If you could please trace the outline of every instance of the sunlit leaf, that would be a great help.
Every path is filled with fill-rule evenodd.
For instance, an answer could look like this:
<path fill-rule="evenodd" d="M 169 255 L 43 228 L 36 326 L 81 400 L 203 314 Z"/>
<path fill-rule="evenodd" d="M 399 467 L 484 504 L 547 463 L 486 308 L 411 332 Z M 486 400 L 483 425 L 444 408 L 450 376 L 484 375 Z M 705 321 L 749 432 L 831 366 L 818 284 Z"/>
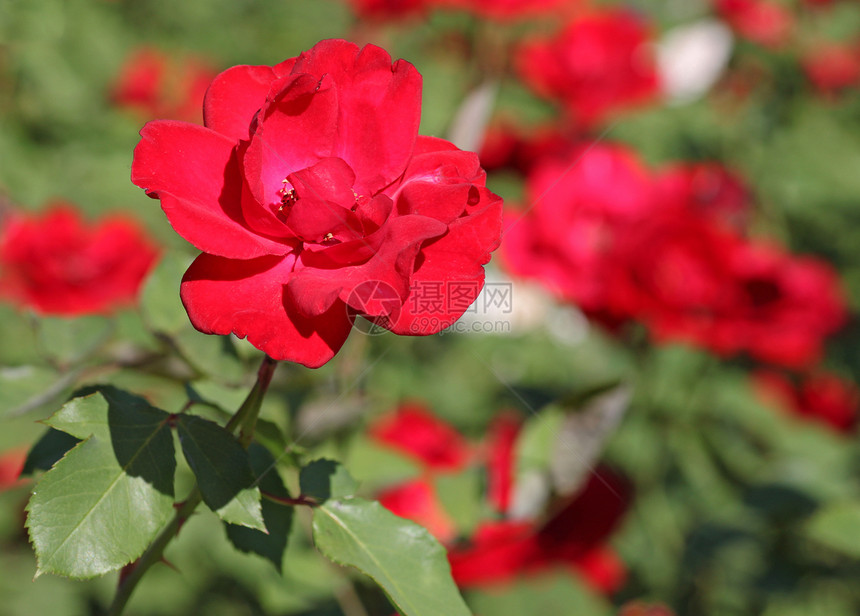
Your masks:
<path fill-rule="evenodd" d="M 356 498 L 333 498 L 313 510 L 313 536 L 317 548 L 332 561 L 344 566 L 352 566 L 371 577 L 385 592 L 403 616 L 462 616 L 471 614 L 452 579 L 445 549 L 423 527 L 394 515 L 378 503 Z"/>

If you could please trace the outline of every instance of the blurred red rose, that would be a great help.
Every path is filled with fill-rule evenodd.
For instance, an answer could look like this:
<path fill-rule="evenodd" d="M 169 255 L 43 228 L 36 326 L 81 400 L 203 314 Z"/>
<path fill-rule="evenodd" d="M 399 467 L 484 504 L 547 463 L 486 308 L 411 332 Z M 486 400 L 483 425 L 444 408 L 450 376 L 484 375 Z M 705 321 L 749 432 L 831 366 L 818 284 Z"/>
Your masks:
<path fill-rule="evenodd" d="M 438 418 L 423 406 L 417 403 L 408 403 L 401 406 L 393 413 L 384 416 L 375 421 L 369 430 L 371 437 L 383 444 L 421 462 L 427 469 L 435 471 L 455 471 L 464 468 L 468 462 L 471 454 L 469 445 L 463 437 L 452 427 Z"/>
<path fill-rule="evenodd" d="M 140 48 L 127 58 L 112 90 L 112 100 L 119 106 L 132 109 L 149 118 L 165 118 L 199 123 L 203 120 L 201 111 L 204 95 L 209 84 L 218 72 L 200 60 L 189 58 L 181 60 L 172 58 L 164 53 L 152 48 Z"/>
<path fill-rule="evenodd" d="M 137 223 L 126 217 L 117 215 L 103 219 L 93 226 L 86 225 L 73 205 L 54 202 L 40 216 L 16 212 L 8 217 L 0 231 L 0 297 L 47 315 L 77 315 L 109 312 L 122 305 L 134 302 L 142 281 L 154 263 L 157 255 L 155 246 Z"/>
<path fill-rule="evenodd" d="M 515 465 L 515 447 L 520 431 L 520 422 L 513 413 L 502 413 L 496 417 L 489 427 L 487 442 L 486 462 L 487 466 L 487 497 L 491 505 L 500 513 L 507 513 L 512 503 L 514 483 Z"/>
<path fill-rule="evenodd" d="M 738 35 L 763 46 L 773 48 L 781 46 L 787 42 L 791 35 L 794 27 L 794 18 L 789 9 L 778 3 L 770 0 L 714 0 L 716 10 Z"/>
<path fill-rule="evenodd" d="M 300 56 L 273 66 L 236 66 L 220 74 L 208 89 L 204 106 L 205 127 L 172 121 L 151 122 L 143 128 L 132 166 L 132 181 L 159 200 L 174 229 L 203 252 L 186 272 L 180 294 L 193 325 L 201 332 L 242 336 L 272 357 L 318 367 L 331 359 L 345 341 L 357 313 L 398 334 L 434 334 L 460 317 L 483 286 L 484 265 L 500 241 L 501 199 L 485 188 L 485 175 L 475 154 L 461 151 L 445 140 L 418 136 L 422 79 L 413 66 L 402 59 L 393 64 L 387 52 L 370 44 L 362 49 L 344 40 L 325 40 Z M 429 291 L 440 291 L 442 302 L 422 302 Z M 454 302 L 447 290 L 455 285 L 464 292 Z"/>
<path fill-rule="evenodd" d="M 774 246 L 746 241 L 703 218 L 667 210 L 628 230 L 618 242 L 612 256 L 615 260 L 607 268 L 608 302 L 614 310 L 645 322 L 658 341 L 684 341 L 705 347 L 721 355 L 730 355 L 745 351 L 761 360 L 789 367 L 799 367 L 811 364 L 819 358 L 824 339 L 844 323 L 845 309 L 836 274 L 827 264 L 812 258 L 792 256 Z"/>
<path fill-rule="evenodd" d="M 736 247 L 728 261 L 731 268 L 732 284 L 726 290 L 726 294 L 735 298 L 737 304 L 717 322 L 711 348 L 730 353 L 745 350 L 761 360 L 792 368 L 798 368 L 816 363 L 821 356 L 824 339 L 839 329 L 846 320 L 846 307 L 836 271 L 827 263 L 811 257 L 791 255 L 775 245 L 743 242 Z"/>
<path fill-rule="evenodd" d="M 658 340 L 681 340 L 707 346 L 718 315 L 733 306 L 727 294 L 727 288 L 732 279 L 727 263 L 739 240 L 707 219 L 672 207 L 651 211 L 650 216 L 634 227 L 629 226 L 619 231 L 612 252 L 606 256 L 604 285 L 607 309 L 624 318 L 634 318 L 646 324 Z"/>
<path fill-rule="evenodd" d="M 379 20 L 396 19 L 422 13 L 426 8 L 428 4 L 428 0 L 349 0 L 349 4 L 358 16 L 365 19 L 375 19 Z"/>
<path fill-rule="evenodd" d="M 577 5 L 582 4 L 581 0 L 451 0 L 435 0 L 439 5 L 471 11 L 479 15 L 493 19 L 507 20 L 525 18 L 560 10 L 563 6 L 572 4 Z"/>
<path fill-rule="evenodd" d="M 663 208 L 673 208 L 679 210 L 687 210 L 694 214 L 705 216 L 726 226 L 741 231 L 745 230 L 751 202 L 749 190 L 740 176 L 718 163 L 683 163 L 669 166 L 660 173 L 656 179 L 656 198 Z"/>
<path fill-rule="evenodd" d="M 808 79 L 819 93 L 826 95 L 832 95 L 846 89 L 858 86 L 860 82 L 860 45 L 854 44 L 847 44 L 825 43 L 816 46 L 807 51 L 801 59 L 801 64 Z"/>
<path fill-rule="evenodd" d="M 441 542 L 448 542 L 454 539 L 456 535 L 456 528 L 450 517 L 441 506 L 431 479 L 418 479 L 399 484 L 382 491 L 377 498 L 382 505 L 396 515 L 414 521 L 424 527 Z"/>
<path fill-rule="evenodd" d="M 654 59 L 648 47 L 650 36 L 648 25 L 634 12 L 622 10 L 607 10 L 574 19 L 554 38 L 528 42 L 519 49 L 516 59 L 517 70 L 522 79 L 540 95 L 561 101 L 578 125 L 587 128 L 600 124 L 611 114 L 619 110 L 648 102 L 657 95 L 658 85 Z"/>
<path fill-rule="evenodd" d="M 537 279 L 560 298 L 573 302 L 590 314 L 598 314 L 609 309 L 606 284 L 610 263 L 608 257 L 614 249 L 617 237 L 629 225 L 636 225 L 648 219 L 654 207 L 652 179 L 634 151 L 623 146 L 602 144 L 574 148 L 566 157 L 540 161 L 527 178 L 526 199 L 529 206 L 523 213 L 511 212 L 506 227 L 502 256 L 507 267 L 514 275 Z"/>
<path fill-rule="evenodd" d="M 753 383 L 757 392 L 765 401 L 800 417 L 820 422 L 841 433 L 850 433 L 855 430 L 860 409 L 860 390 L 854 383 L 844 380 L 833 374 L 817 372 L 803 378 L 801 384 L 797 386 L 783 374 L 772 371 L 759 371 L 753 374 Z"/>
<path fill-rule="evenodd" d="M 661 603 L 648 603 L 641 601 L 635 600 L 628 602 L 621 606 L 617 616 L 675 616 L 675 613 L 667 606 Z"/>
<path fill-rule="evenodd" d="M 27 448 L 23 449 L 15 449 L 0 453 L 0 493 L 4 490 L 12 488 L 24 482 L 19 478 L 27 457 Z"/>
<path fill-rule="evenodd" d="M 560 566 L 567 566 L 579 574 L 596 589 L 608 593 L 614 592 L 623 584 L 626 574 L 623 564 L 605 543 L 619 523 L 630 502 L 630 488 L 626 481 L 605 469 L 601 468 L 592 473 L 582 490 L 545 524 L 541 525 L 531 522 L 507 521 L 486 523 L 481 526 L 467 544 L 456 546 L 448 552 L 454 580 L 462 587 L 488 586 L 507 582 L 518 575 L 539 573 Z"/>
<path fill-rule="evenodd" d="M 503 169 L 510 169 L 526 175 L 537 164 L 548 157 L 563 157 L 569 153 L 574 138 L 555 126 L 547 126 L 528 131 L 518 127 L 512 122 L 504 120 L 490 124 L 486 132 L 479 153 L 482 166 L 488 171 Z"/>

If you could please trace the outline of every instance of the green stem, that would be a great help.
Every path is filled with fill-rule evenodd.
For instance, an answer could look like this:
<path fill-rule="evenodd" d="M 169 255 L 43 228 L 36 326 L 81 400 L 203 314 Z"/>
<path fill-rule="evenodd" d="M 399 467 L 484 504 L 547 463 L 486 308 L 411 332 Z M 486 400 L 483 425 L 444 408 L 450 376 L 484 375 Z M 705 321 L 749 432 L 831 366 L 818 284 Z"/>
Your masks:
<path fill-rule="evenodd" d="M 127 577 L 121 580 L 113 601 L 106 616 L 120 616 L 136 587 L 146 572 L 155 564 L 163 560 L 164 551 L 178 533 L 182 525 L 193 513 L 202 500 L 202 494 L 196 485 L 188 497 L 177 510 L 172 520 L 159 534 L 154 541 L 139 559 Z M 261 405 L 277 364 L 276 361 L 266 355 L 259 369 L 256 383 L 241 406 L 231 418 L 225 427 L 231 433 L 240 428 L 239 442 L 247 448 L 253 438 L 254 430 Z"/>
<path fill-rule="evenodd" d="M 174 517 L 140 558 L 128 576 L 120 583 L 113 601 L 106 616 L 119 616 L 123 611 L 134 590 L 144 575 L 151 566 L 162 560 L 164 551 L 168 545 L 178 533 L 182 525 L 191 515 L 202 500 L 202 496 L 196 485 L 193 491 L 182 505 L 178 508 Z"/>
<path fill-rule="evenodd" d="M 241 406 L 225 426 L 226 431 L 233 432 L 240 426 L 240 432 L 239 441 L 246 449 L 253 438 L 255 426 L 262 402 L 277 365 L 276 361 L 266 355 L 259 369 L 256 383 Z"/>

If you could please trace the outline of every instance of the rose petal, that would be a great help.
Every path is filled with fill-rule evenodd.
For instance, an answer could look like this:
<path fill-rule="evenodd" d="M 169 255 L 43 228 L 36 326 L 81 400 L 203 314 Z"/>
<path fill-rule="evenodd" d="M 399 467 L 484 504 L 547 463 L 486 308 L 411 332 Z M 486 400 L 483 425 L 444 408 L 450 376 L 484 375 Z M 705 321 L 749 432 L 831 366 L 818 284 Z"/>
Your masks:
<path fill-rule="evenodd" d="M 290 233 L 276 214 L 282 196 L 277 192 L 284 187 L 283 181 L 290 174 L 315 164 L 321 159 L 331 156 L 337 125 L 337 92 L 328 78 L 321 80 L 309 75 L 300 75 L 290 79 L 280 92 L 265 108 L 249 144 L 239 148 L 242 170 L 249 192 L 242 200 L 242 209 L 251 228 L 268 235 L 281 236 Z"/>
<path fill-rule="evenodd" d="M 483 265 L 489 261 L 491 252 L 499 246 L 502 211 L 502 199 L 483 188 L 477 189 L 481 199 L 480 210 L 456 220 L 449 225 L 447 234 L 424 245 L 416 261 L 416 269 L 412 276 L 410 291 L 395 321 L 377 323 L 397 334 L 408 335 L 428 335 L 437 333 L 457 320 L 474 301 L 483 287 L 484 277 Z"/>
<path fill-rule="evenodd" d="M 414 156 L 407 167 L 402 181 L 386 190 L 397 204 L 398 211 L 404 214 L 410 213 L 431 216 L 446 223 L 452 221 L 464 212 L 469 201 L 477 201 L 475 187 L 485 185 L 486 175 L 481 168 L 477 155 L 457 149 L 429 150 Z M 446 143 L 442 140 L 435 140 L 433 144 L 443 148 Z"/>
<path fill-rule="evenodd" d="M 360 50 L 357 45 L 343 40 L 325 40 L 300 56 L 293 69 L 294 73 L 305 72 L 315 75 L 328 75 L 336 84 L 339 96 L 336 146 L 332 154 L 345 160 L 355 172 L 358 179 L 356 189 L 359 194 L 371 196 L 400 176 L 411 156 L 419 126 L 420 117 L 422 78 L 410 63 L 399 60 L 392 65 L 391 57 L 385 50 L 373 45 L 367 45 Z"/>
<path fill-rule="evenodd" d="M 392 299 L 396 296 L 401 303 L 408 295 L 408 283 L 418 251 L 425 240 L 439 236 L 445 232 L 445 225 L 434 219 L 415 215 L 399 217 L 391 220 L 377 233 L 377 237 L 367 238 L 370 245 L 377 246 L 375 254 L 367 261 L 359 265 L 325 269 L 319 266 L 326 264 L 325 252 L 317 253 L 303 252 L 299 259 L 300 266 L 286 288 L 288 294 L 303 314 L 314 315 L 328 309 L 330 303 L 335 296 L 362 314 L 390 314 L 393 303 L 386 300 L 379 305 L 367 303 L 366 293 L 378 289 L 379 285 L 368 288 L 367 282 L 379 283 Z"/>
<path fill-rule="evenodd" d="M 228 138 L 207 128 L 192 124 L 174 121 L 154 121 L 145 125 L 140 134 L 142 138 L 135 149 L 131 177 L 133 183 L 145 189 L 150 197 L 160 199 L 162 207 L 174 229 L 187 240 L 204 252 L 226 257 L 247 259 L 268 254 L 285 254 L 290 248 L 283 244 L 260 236 L 246 227 L 238 206 L 241 184 L 231 142 Z"/>
<path fill-rule="evenodd" d="M 202 254 L 194 262 L 184 276 L 181 287 L 181 297 L 193 325 L 204 333 L 225 335 L 232 333 L 241 338 L 247 337 L 250 343 L 274 359 L 298 362 L 313 369 L 328 362 L 345 342 L 352 325 L 346 306 L 335 300 L 328 310 L 310 318 L 300 315 L 285 297 L 284 284 L 290 277 L 295 261 L 295 256 L 277 257 L 264 257 L 246 261 L 226 259 Z"/>
<path fill-rule="evenodd" d="M 204 99 L 204 122 L 205 126 L 230 138 L 235 141 L 249 139 L 249 128 L 255 115 L 263 105 L 270 86 L 278 78 L 272 67 L 243 65 L 231 67 L 218 75 L 209 86 Z"/>

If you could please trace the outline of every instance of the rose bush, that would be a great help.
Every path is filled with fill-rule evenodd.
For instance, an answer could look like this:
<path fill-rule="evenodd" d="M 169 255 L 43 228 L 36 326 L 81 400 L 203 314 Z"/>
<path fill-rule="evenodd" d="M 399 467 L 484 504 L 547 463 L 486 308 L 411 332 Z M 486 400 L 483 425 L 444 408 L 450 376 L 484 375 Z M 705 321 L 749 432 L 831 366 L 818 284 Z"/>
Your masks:
<path fill-rule="evenodd" d="M 475 154 L 461 151 L 447 141 L 418 135 L 422 78 L 412 65 L 400 59 L 395 64 L 384 50 L 371 44 L 361 49 L 345 40 L 326 40 L 299 56 L 273 66 L 236 66 L 220 74 L 210 86 L 204 104 L 204 126 L 161 120 L 145 125 L 133 159 L 132 181 L 159 200 L 174 229 L 203 252 L 186 272 L 180 294 L 194 327 L 208 334 L 236 334 L 273 357 L 317 367 L 329 361 L 347 339 L 355 315 L 361 315 L 398 334 L 433 334 L 455 321 L 477 295 L 483 283 L 483 267 L 500 241 L 501 199 L 485 188 L 485 175 Z M 419 301 L 428 287 L 469 286 L 468 296 L 438 305 Z"/>
<path fill-rule="evenodd" d="M 554 514 L 547 520 L 525 518 L 512 512 L 516 480 L 517 442 L 521 435 L 522 422 L 513 411 L 502 412 L 495 417 L 484 440 L 472 446 L 453 428 L 420 404 L 408 403 L 378 419 L 370 426 L 369 434 L 380 445 L 406 455 L 420 464 L 421 476 L 387 487 L 378 494 L 379 501 L 393 513 L 421 524 L 446 545 L 454 579 L 461 588 L 498 586 L 524 575 L 538 574 L 560 567 L 574 572 L 598 592 L 612 593 L 622 585 L 626 577 L 625 565 L 607 542 L 620 523 L 632 500 L 632 491 L 626 479 L 604 467 L 593 470 L 586 478 L 579 492 L 559 502 Z M 440 500 L 435 481 L 439 476 L 464 469 L 468 463 L 481 465 L 486 473 L 486 502 L 494 512 L 494 519 L 482 519 L 466 541 L 455 542 L 459 531 Z"/>

